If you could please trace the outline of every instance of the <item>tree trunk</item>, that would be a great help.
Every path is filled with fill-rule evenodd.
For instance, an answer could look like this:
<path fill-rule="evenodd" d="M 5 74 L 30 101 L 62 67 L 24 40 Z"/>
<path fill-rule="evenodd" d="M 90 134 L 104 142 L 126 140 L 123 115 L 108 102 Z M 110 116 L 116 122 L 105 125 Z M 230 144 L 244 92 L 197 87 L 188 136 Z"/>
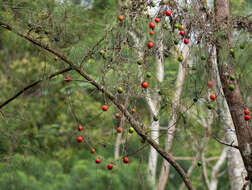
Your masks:
<path fill-rule="evenodd" d="M 231 82 L 228 76 L 233 74 L 232 66 L 221 59 L 222 52 L 228 53 L 229 47 L 229 36 L 228 32 L 229 20 L 229 0 L 215 0 L 214 2 L 215 14 L 215 18 L 220 30 L 225 30 L 226 34 L 224 35 L 225 39 L 219 37 L 216 44 L 217 52 L 217 60 L 219 71 L 219 73 L 223 89 L 231 114 L 234 124 L 239 148 L 246 170 L 247 170 L 250 181 L 252 181 L 252 132 L 250 122 L 244 120 L 244 110 L 246 107 L 244 103 L 242 95 L 238 85 L 237 81 L 233 81 L 232 83 L 235 87 L 234 91 L 229 91 L 229 86 Z"/>
<path fill-rule="evenodd" d="M 165 150 L 166 152 L 170 152 L 172 145 L 173 139 L 175 134 L 177 118 L 177 114 L 179 103 L 180 97 L 182 92 L 185 75 L 186 71 L 185 69 L 185 65 L 181 64 L 179 64 L 179 68 L 178 72 L 176 88 L 174 95 L 172 109 L 172 116 L 170 121 L 168 125 L 167 136 L 165 146 L 166 144 Z M 166 161 L 164 159 L 161 168 L 157 190 L 164 190 L 167 180 L 169 173 L 170 168 L 170 164 Z M 185 46 L 183 50 L 183 57 L 187 57 L 187 56 L 189 52 L 189 47 L 187 46 Z M 187 61 L 186 59 L 184 63 Z"/>
<path fill-rule="evenodd" d="M 212 67 L 211 70 L 211 77 L 214 83 L 214 89 L 216 93 L 220 95 L 217 100 L 218 104 L 219 110 L 221 110 L 220 114 L 221 124 L 222 122 L 222 127 L 225 133 L 224 134 L 225 141 L 229 144 L 233 143 L 233 144 L 237 145 L 237 139 L 233 122 L 229 109 L 228 105 L 223 93 L 222 86 L 219 75 L 219 72 L 216 60 L 216 50 L 215 46 L 209 46 L 207 47 L 209 54 L 209 58 L 210 63 L 208 64 Z M 230 181 L 230 190 L 233 190 L 242 189 L 244 182 L 243 173 L 246 171 L 243 162 L 240 152 L 236 148 L 228 147 L 227 154 L 228 170 Z"/>
<path fill-rule="evenodd" d="M 163 37 L 162 32 L 164 31 L 160 31 L 161 33 L 159 38 L 157 42 L 157 46 L 158 48 L 156 54 L 156 76 L 158 80 L 159 84 L 153 89 L 152 94 L 148 93 L 146 98 L 151 112 L 151 138 L 155 140 L 158 144 L 159 140 L 159 120 L 154 122 L 153 117 L 159 115 L 160 104 L 161 98 L 159 94 L 159 89 L 160 91 L 159 85 L 163 82 L 164 76 L 164 62 L 163 53 L 164 49 L 163 44 Z M 148 166 L 151 176 L 151 180 L 154 186 L 156 179 L 156 172 L 158 157 L 158 153 L 151 145 L 150 150 Z"/>

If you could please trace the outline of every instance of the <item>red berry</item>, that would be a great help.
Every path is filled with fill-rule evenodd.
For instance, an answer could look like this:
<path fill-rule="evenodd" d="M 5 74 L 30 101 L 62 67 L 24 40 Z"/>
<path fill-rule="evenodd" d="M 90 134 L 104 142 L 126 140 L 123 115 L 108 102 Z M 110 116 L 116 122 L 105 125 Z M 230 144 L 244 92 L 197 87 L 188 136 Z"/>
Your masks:
<path fill-rule="evenodd" d="M 144 88 L 148 88 L 148 83 L 146 82 L 142 82 L 141 86 Z"/>
<path fill-rule="evenodd" d="M 209 81 L 208 84 L 209 87 L 213 87 L 213 82 L 211 81 Z"/>
<path fill-rule="evenodd" d="M 103 105 L 102 108 L 103 111 L 106 111 L 110 108 L 106 105 Z"/>
<path fill-rule="evenodd" d="M 110 170 L 114 169 L 113 168 L 113 164 L 108 164 L 107 168 Z"/>
<path fill-rule="evenodd" d="M 154 29 L 155 28 L 155 24 L 152 22 L 149 23 L 150 28 Z"/>
<path fill-rule="evenodd" d="M 244 118 L 247 122 L 248 121 L 250 120 L 250 116 L 249 115 L 245 115 Z"/>
<path fill-rule="evenodd" d="M 244 110 L 244 114 L 247 115 L 251 114 L 250 113 L 249 109 L 245 109 L 247 110 Z"/>
<path fill-rule="evenodd" d="M 160 18 L 155 18 L 155 22 L 158 23 L 160 22 Z"/>
<path fill-rule="evenodd" d="M 71 77 L 67 76 L 66 78 L 65 76 L 65 81 L 67 82 L 71 82 L 71 80 L 72 82 Z"/>
<path fill-rule="evenodd" d="M 118 127 L 117 130 L 118 133 L 121 133 L 123 129 L 121 128 L 123 127 Z"/>
<path fill-rule="evenodd" d="M 91 149 L 91 153 L 95 153 L 96 152 L 95 149 Z"/>
<path fill-rule="evenodd" d="M 149 49 L 152 49 L 150 48 L 154 47 L 154 43 L 152 42 L 148 42 L 148 44 L 147 44 Z"/>
<path fill-rule="evenodd" d="M 124 18 L 123 16 L 119 16 L 118 18 L 121 22 Z"/>
<path fill-rule="evenodd" d="M 152 35 L 154 35 L 154 31 L 152 30 L 150 30 L 149 34 Z"/>
<path fill-rule="evenodd" d="M 129 160 L 126 156 L 123 160 L 123 162 L 127 164 L 128 162 L 129 164 Z"/>
<path fill-rule="evenodd" d="M 171 16 L 171 11 L 170 10 L 166 10 L 166 14 L 167 16 Z"/>
<path fill-rule="evenodd" d="M 95 162 L 98 164 L 102 161 L 98 158 L 96 158 Z"/>
<path fill-rule="evenodd" d="M 215 94 L 211 94 L 210 97 L 211 100 L 215 100 L 216 99 L 216 95 Z"/>
<path fill-rule="evenodd" d="M 189 39 L 185 38 L 184 41 L 185 44 L 188 44 L 189 43 Z"/>
<path fill-rule="evenodd" d="M 77 137 L 77 139 L 75 139 L 79 142 L 82 142 L 83 141 L 83 137 Z"/>
<path fill-rule="evenodd" d="M 182 36 L 184 36 L 185 33 L 184 30 L 181 30 L 179 34 Z"/>
<path fill-rule="evenodd" d="M 83 126 L 79 125 L 78 127 L 78 131 L 82 131 L 83 130 Z"/>
<path fill-rule="evenodd" d="M 249 180 L 249 176 L 246 176 L 245 179 L 247 182 Z"/>

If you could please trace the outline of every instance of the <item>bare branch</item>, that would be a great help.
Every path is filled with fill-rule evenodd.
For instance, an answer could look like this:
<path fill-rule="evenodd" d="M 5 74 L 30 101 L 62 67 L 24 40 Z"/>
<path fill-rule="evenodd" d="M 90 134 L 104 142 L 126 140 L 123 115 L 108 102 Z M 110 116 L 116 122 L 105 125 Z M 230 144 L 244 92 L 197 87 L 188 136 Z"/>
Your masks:
<path fill-rule="evenodd" d="M 239 147 L 237 145 L 233 145 L 234 141 L 233 140 L 231 144 L 229 144 L 227 143 L 222 141 L 216 137 L 214 137 L 215 140 L 221 144 L 235 148 L 239 150 Z"/>

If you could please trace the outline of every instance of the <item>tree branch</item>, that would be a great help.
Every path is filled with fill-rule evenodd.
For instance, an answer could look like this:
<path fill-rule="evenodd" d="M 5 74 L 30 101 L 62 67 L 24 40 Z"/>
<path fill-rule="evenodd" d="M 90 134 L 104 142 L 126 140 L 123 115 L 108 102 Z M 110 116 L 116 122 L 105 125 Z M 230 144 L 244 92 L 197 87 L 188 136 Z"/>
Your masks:
<path fill-rule="evenodd" d="M 234 141 L 230 144 L 227 143 L 222 141 L 216 137 L 214 137 L 215 140 L 221 144 L 235 148 L 239 150 L 239 147 L 237 145 L 233 145 Z"/>
<path fill-rule="evenodd" d="M 62 54 L 46 45 L 45 45 L 34 39 L 30 37 L 13 30 L 10 26 L 0 21 L 0 27 L 4 28 L 10 31 L 14 32 L 19 36 L 29 41 L 39 47 L 57 56 L 66 63 L 74 70 L 77 72 L 84 78 L 88 81 L 100 91 L 106 95 L 118 108 L 125 116 L 126 117 L 128 121 L 135 130 L 139 136 L 140 136 L 156 149 L 160 154 L 160 155 L 168 161 L 176 170 L 182 178 L 189 190 L 193 190 L 194 189 L 189 178 L 183 169 L 175 160 L 171 155 L 163 150 L 153 139 L 146 135 L 145 131 L 142 129 L 146 128 L 145 126 L 134 119 L 134 118 L 125 107 L 125 106 L 121 104 L 113 94 L 105 89 L 101 84 L 95 81 L 95 80 L 79 67 L 75 66 L 73 62 L 69 60 Z"/>
<path fill-rule="evenodd" d="M 26 91 L 42 82 L 44 80 L 48 80 L 58 75 L 62 74 L 71 70 L 73 69 L 71 67 L 67 67 L 69 68 L 66 68 L 57 72 L 52 74 L 45 79 L 41 79 L 34 82 L 26 86 L 21 90 L 11 97 L 5 101 L 1 104 L 0 105 L 0 109 L 1 109 L 8 104 L 17 98 Z"/>

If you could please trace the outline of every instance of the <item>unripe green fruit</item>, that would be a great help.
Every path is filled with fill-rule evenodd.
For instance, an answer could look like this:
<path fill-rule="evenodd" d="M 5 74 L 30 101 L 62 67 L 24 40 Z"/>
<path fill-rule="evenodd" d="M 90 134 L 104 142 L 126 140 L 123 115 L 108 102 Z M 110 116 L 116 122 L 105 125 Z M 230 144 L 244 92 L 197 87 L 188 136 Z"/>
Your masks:
<path fill-rule="evenodd" d="M 207 106 L 209 110 L 213 109 L 215 107 L 211 104 L 208 104 Z"/>
<path fill-rule="evenodd" d="M 139 59 L 137 62 L 138 65 L 142 65 L 143 64 L 143 60 Z"/>
<path fill-rule="evenodd" d="M 123 89 L 124 88 L 120 87 L 117 89 L 118 93 L 121 93 L 119 94 L 123 93 Z"/>
<path fill-rule="evenodd" d="M 201 55 L 201 60 L 206 60 L 206 56 L 204 54 L 202 57 Z"/>
<path fill-rule="evenodd" d="M 230 78 L 230 80 L 234 81 L 235 80 L 235 76 L 233 75 L 231 75 Z"/>
<path fill-rule="evenodd" d="M 152 76 L 150 72 L 147 72 L 146 75 L 147 78 L 151 78 Z"/>
<path fill-rule="evenodd" d="M 158 116 L 154 116 L 153 119 L 154 121 L 158 121 L 159 120 Z"/>
<path fill-rule="evenodd" d="M 229 90 L 233 91 L 235 88 L 235 86 L 233 85 L 229 85 Z"/>
<path fill-rule="evenodd" d="M 179 56 L 178 59 L 179 62 L 182 62 L 184 60 L 183 56 Z"/>
<path fill-rule="evenodd" d="M 174 40 L 174 44 L 177 45 L 179 44 L 179 40 Z"/>
<path fill-rule="evenodd" d="M 129 133 L 131 133 L 131 134 L 135 132 L 133 131 L 135 131 L 133 127 L 130 127 L 129 129 Z"/>

